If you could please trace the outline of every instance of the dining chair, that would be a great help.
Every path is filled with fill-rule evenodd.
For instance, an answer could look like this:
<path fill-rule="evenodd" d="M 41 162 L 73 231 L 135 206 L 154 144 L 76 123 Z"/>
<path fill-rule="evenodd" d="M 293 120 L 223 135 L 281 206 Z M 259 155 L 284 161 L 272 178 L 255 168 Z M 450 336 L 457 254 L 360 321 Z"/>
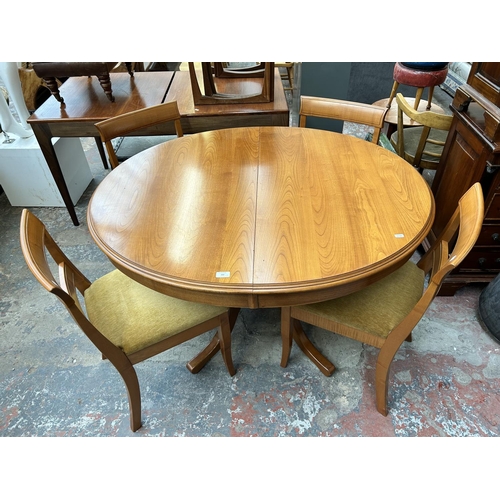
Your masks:
<path fill-rule="evenodd" d="M 56 296 L 64 305 L 76 323 L 93 344 L 101 351 L 103 359 L 108 359 L 121 375 L 127 389 L 130 413 L 130 427 L 135 433 L 141 426 L 141 399 L 139 381 L 133 365 L 214 329 L 218 329 L 213 339 L 217 339 L 229 375 L 235 375 L 231 352 L 231 331 L 237 316 L 237 310 L 185 301 L 158 293 L 129 278 L 117 269 L 91 283 L 66 256 L 50 235 L 45 226 L 33 213 L 24 208 L 21 218 L 20 231 L 21 248 L 29 269 L 45 289 Z M 54 279 L 52 269 L 58 269 L 59 280 Z M 189 371 L 196 373 L 200 369 L 192 369 L 188 362 Z"/>
<path fill-rule="evenodd" d="M 113 139 L 127 135 L 142 129 L 153 128 L 164 123 L 173 121 L 177 137 L 183 137 L 183 132 L 180 120 L 181 116 L 176 101 L 169 102 L 126 113 L 98 122 L 95 125 L 99 132 L 102 141 L 106 147 L 112 169 L 116 168 L 120 163 L 118 159 L 112 143 Z"/>
<path fill-rule="evenodd" d="M 412 331 L 423 316 L 439 290 L 444 278 L 465 258 L 476 242 L 482 226 L 484 207 L 482 188 L 477 182 L 461 197 L 457 208 L 444 230 L 416 264 L 410 260 L 391 274 L 359 291 L 343 297 L 319 303 L 282 308 L 281 334 L 283 343 L 281 365 L 286 368 L 294 339 L 298 344 L 310 342 L 303 330 L 301 322 L 307 323 L 380 349 L 378 356 L 375 375 L 376 406 L 381 415 L 387 416 L 388 376 L 391 363 L 403 340 L 411 341 Z M 328 376 L 333 372 L 322 369 L 323 373 Z M 456 243 L 452 244 L 458 231 Z"/>
<path fill-rule="evenodd" d="M 426 169 L 437 170 L 451 125 L 453 116 L 427 111 L 418 112 L 411 106 L 401 93 L 397 93 L 396 98 L 398 106 L 398 115 L 397 130 L 391 135 L 390 140 L 398 155 L 420 170 Z M 404 126 L 404 115 L 410 118 L 412 126 L 408 127 Z"/>
<path fill-rule="evenodd" d="M 378 144 L 382 129 L 384 125 L 384 119 L 388 109 L 384 107 L 361 103 L 320 97 L 305 96 L 301 96 L 300 100 L 299 123 L 299 127 L 305 127 L 306 123 L 307 117 L 314 117 L 323 118 L 355 123 L 369 126 L 374 128 L 374 132 L 370 137 L 371 142 Z"/>

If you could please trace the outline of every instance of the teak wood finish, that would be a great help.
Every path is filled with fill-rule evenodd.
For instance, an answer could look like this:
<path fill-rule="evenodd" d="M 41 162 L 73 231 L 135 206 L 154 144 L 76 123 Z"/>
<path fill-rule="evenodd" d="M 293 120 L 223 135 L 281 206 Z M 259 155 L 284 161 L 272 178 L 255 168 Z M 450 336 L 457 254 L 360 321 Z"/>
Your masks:
<path fill-rule="evenodd" d="M 370 345 L 380 349 L 376 367 L 375 384 L 377 409 L 382 415 L 387 416 L 388 377 L 391 363 L 401 344 L 406 340 L 411 340 L 411 332 L 421 319 L 439 290 L 445 277 L 461 263 L 473 247 L 480 233 L 484 210 L 483 194 L 479 183 L 475 183 L 460 200 L 458 206 L 441 235 L 421 258 L 416 266 L 422 270 L 429 278 L 428 285 L 407 316 L 403 317 L 399 323 L 383 332 L 385 336 L 362 330 L 350 324 L 342 323 L 328 317 L 326 310 L 330 309 L 335 317 L 344 312 L 341 305 L 337 305 L 335 300 L 317 310 L 299 306 L 282 308 L 282 334 L 283 346 L 281 366 L 286 368 L 290 354 L 293 338 L 300 345 L 309 342 L 302 328 L 300 321 L 319 327 Z M 363 314 L 363 299 L 373 303 L 373 298 L 370 293 L 377 293 L 380 282 L 363 291 L 363 296 L 359 298 L 356 307 L 356 323 Z M 325 375 L 330 376 L 336 368 L 321 355 L 312 359 Z M 398 302 L 398 295 L 391 300 L 384 296 L 386 302 Z M 369 324 L 373 319 L 370 315 L 363 323 Z M 456 234 L 458 229 L 458 236 L 455 244 L 451 244 Z M 380 309 L 386 305 L 381 298 Z M 395 287 L 393 295 L 399 293 Z"/>
<path fill-rule="evenodd" d="M 99 132 L 101 139 L 105 145 L 112 169 L 116 168 L 120 164 L 111 141 L 113 139 L 131 134 L 135 134 L 142 129 L 157 126 L 170 121 L 174 122 L 175 130 L 178 137 L 182 137 L 183 133 L 180 119 L 181 117 L 178 108 L 177 103 L 174 101 L 123 114 L 95 124 Z"/>
<path fill-rule="evenodd" d="M 301 96 L 300 102 L 299 123 L 299 127 L 306 127 L 307 116 L 338 120 L 356 123 L 374 127 L 374 132 L 372 138 L 374 144 L 378 143 L 382 129 L 384 125 L 384 119 L 387 112 L 387 108 L 362 103 L 326 98 L 306 96 Z"/>
<path fill-rule="evenodd" d="M 396 155 L 367 141 L 322 130 L 282 127 L 251 127 L 206 132 L 173 140 L 146 150 L 125 161 L 102 181 L 90 200 L 87 217 L 89 231 L 98 245 L 118 269 L 145 286 L 175 297 L 209 304 L 251 308 L 288 306 L 321 301 L 354 292 L 385 276 L 408 260 L 430 229 L 434 216 L 434 201 L 427 184 L 415 169 Z"/>
<path fill-rule="evenodd" d="M 28 119 L 69 213 L 74 225 L 80 225 L 52 143 L 52 137 L 94 137 L 103 162 L 107 166 L 106 154 L 95 123 L 123 114 L 167 102 L 176 101 L 181 115 L 181 123 L 184 134 L 191 134 L 204 131 L 233 127 L 262 126 L 287 126 L 289 122 L 289 111 L 279 73 L 276 69 L 274 82 L 275 92 L 273 102 L 254 104 L 235 104 L 195 106 L 190 85 L 190 76 L 188 71 L 165 72 L 136 72 L 133 79 L 127 73 L 112 73 L 110 77 L 112 82 L 115 102 L 111 102 L 107 99 L 95 78 L 79 77 L 69 78 L 61 87 L 65 97 L 65 107 L 61 108 L 55 99 L 49 99 Z M 138 135 L 172 135 L 176 133 L 173 124 L 169 122 L 159 126 L 139 130 Z M 222 78 L 215 81 L 222 92 L 235 93 L 234 79 Z M 242 78 L 249 93 L 262 86 L 262 78 Z"/>
<path fill-rule="evenodd" d="M 428 169 L 437 170 L 440 160 L 453 119 L 452 115 L 447 115 L 430 111 L 421 112 L 414 109 L 410 105 L 400 92 L 396 96 L 398 108 L 398 119 L 397 130 L 390 138 L 392 144 L 400 156 L 417 168 L 422 169 Z M 410 118 L 410 127 L 406 126 L 404 122 L 405 117 Z"/>
<path fill-rule="evenodd" d="M 211 344 L 222 345 L 221 350 L 227 369 L 231 376 L 235 374 L 231 353 L 231 332 L 238 313 L 237 309 L 229 309 L 221 314 L 188 329 L 171 335 L 156 343 L 152 342 L 142 349 L 129 354 L 105 337 L 89 320 L 79 300 L 79 296 L 83 296 L 92 284 L 65 255 L 50 235 L 41 221 L 25 208 L 22 213 L 20 228 L 21 248 L 27 264 L 34 276 L 47 291 L 55 295 L 63 304 L 76 323 L 90 340 L 101 352 L 104 359 L 108 359 L 118 371 L 126 386 L 130 411 L 130 427 L 134 432 L 141 427 L 141 401 L 139 381 L 133 365 L 185 342 L 213 329 L 218 329 Z M 186 365 L 192 373 L 197 373 L 216 352 L 210 352 L 204 359 L 196 357 Z M 59 280 L 54 279 L 47 256 L 52 258 L 59 271 Z M 136 302 L 128 304 L 127 309 L 132 316 L 135 308 L 142 308 L 139 298 Z M 142 326 L 146 332 L 148 325 Z"/>

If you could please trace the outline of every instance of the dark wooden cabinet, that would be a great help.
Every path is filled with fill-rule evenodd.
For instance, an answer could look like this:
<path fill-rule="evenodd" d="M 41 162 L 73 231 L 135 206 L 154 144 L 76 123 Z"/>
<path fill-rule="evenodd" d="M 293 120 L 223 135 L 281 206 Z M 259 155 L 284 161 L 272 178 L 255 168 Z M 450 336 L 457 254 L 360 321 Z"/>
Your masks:
<path fill-rule="evenodd" d="M 485 200 L 485 216 L 481 233 L 476 244 L 468 256 L 455 271 L 445 279 L 439 295 L 453 295 L 456 290 L 469 283 L 478 282 L 490 282 L 500 271 L 500 70 L 500 63 L 474 63 L 466 84 L 458 88 L 450 109 L 454 118 L 432 188 L 436 203 L 436 215 L 434 224 L 427 240 L 429 244 L 438 236 L 453 213 L 460 198 L 473 183 L 480 182 L 482 186 Z"/>

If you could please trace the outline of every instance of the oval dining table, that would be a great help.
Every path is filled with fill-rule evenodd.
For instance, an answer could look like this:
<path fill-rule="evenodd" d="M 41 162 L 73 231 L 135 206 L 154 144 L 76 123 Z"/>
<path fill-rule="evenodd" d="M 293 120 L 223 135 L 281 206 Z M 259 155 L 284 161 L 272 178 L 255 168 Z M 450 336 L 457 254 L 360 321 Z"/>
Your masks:
<path fill-rule="evenodd" d="M 177 138 L 138 153 L 118 166 L 97 187 L 88 205 L 87 220 L 90 233 L 97 244 L 114 265 L 129 277 L 156 291 L 181 299 L 235 308 L 272 308 L 319 302 L 352 293 L 388 275 L 409 260 L 432 226 L 435 208 L 430 188 L 418 171 L 394 153 L 361 139 L 328 131 L 307 128 L 266 126 L 216 130 Z M 300 348 L 324 371 L 333 371 L 333 365 L 305 338 L 295 340 Z M 219 349 L 216 338 L 192 363 L 203 365 Z"/>

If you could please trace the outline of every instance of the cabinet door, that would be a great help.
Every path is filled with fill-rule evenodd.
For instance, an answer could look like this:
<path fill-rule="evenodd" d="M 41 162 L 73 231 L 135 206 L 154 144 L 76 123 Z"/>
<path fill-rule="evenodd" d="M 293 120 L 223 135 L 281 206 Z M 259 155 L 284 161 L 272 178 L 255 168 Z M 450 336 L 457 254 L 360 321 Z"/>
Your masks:
<path fill-rule="evenodd" d="M 450 131 L 439 169 L 432 187 L 436 204 L 436 214 L 432 232 L 435 238 L 439 236 L 456 209 L 459 200 L 472 184 L 481 180 L 486 167 L 486 163 L 491 152 L 474 132 L 466 126 L 455 115 Z"/>
<path fill-rule="evenodd" d="M 477 62 L 472 65 L 467 82 L 470 85 L 478 91 L 491 102 L 497 106 L 500 106 L 500 62 Z"/>

